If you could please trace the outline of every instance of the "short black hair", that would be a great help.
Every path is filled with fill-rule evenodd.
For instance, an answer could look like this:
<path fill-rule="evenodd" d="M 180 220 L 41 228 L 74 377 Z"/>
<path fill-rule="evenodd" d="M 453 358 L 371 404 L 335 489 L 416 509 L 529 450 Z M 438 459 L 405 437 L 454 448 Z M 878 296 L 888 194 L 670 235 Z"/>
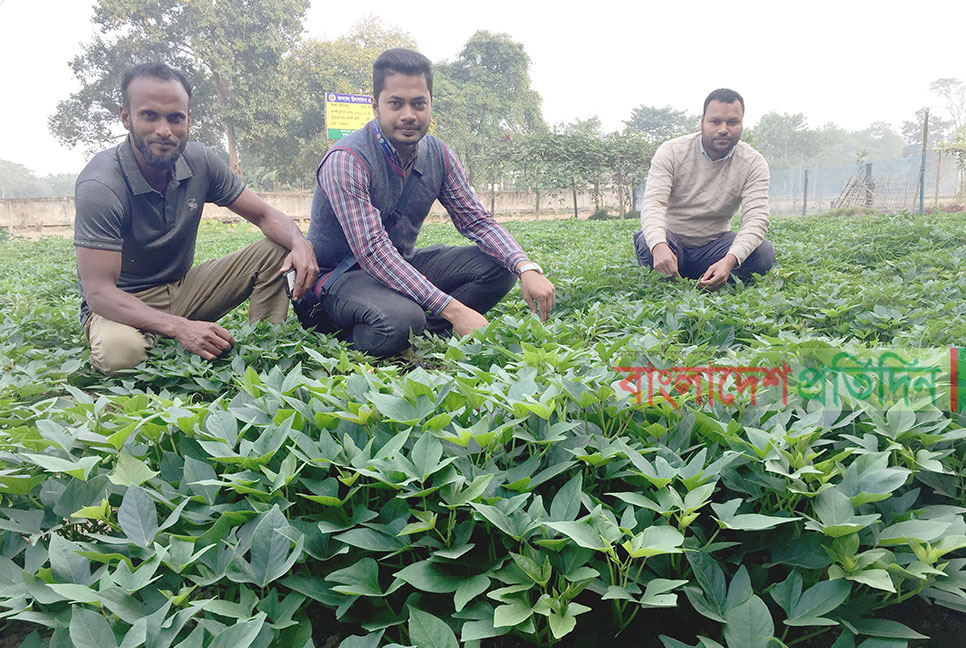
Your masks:
<path fill-rule="evenodd" d="M 122 104 L 126 110 L 130 110 L 130 105 L 128 93 L 128 88 L 133 79 L 139 77 L 150 77 L 165 81 L 177 80 L 181 83 L 190 99 L 192 93 L 190 85 L 184 73 L 161 62 L 151 62 L 134 65 L 125 70 L 121 82 Z"/>
<path fill-rule="evenodd" d="M 394 74 L 402 74 L 410 76 L 424 75 L 430 95 L 432 97 L 433 79 L 432 65 L 427 57 L 413 50 L 402 48 L 393 48 L 385 51 L 379 56 L 373 64 L 373 98 L 378 101 L 379 96 L 385 87 L 385 78 Z"/>
<path fill-rule="evenodd" d="M 736 101 L 740 103 L 743 114 L 745 110 L 745 105 L 742 96 L 736 91 L 726 88 L 720 88 L 711 92 L 706 98 L 704 103 L 702 115 L 706 112 L 708 105 L 713 101 L 730 104 Z"/>

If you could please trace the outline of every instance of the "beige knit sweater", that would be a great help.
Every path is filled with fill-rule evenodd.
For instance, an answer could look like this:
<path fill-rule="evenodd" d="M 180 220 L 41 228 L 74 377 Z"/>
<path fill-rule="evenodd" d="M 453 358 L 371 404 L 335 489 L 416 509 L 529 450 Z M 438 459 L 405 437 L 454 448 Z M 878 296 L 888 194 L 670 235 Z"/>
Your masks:
<path fill-rule="evenodd" d="M 742 213 L 738 233 L 729 250 L 741 264 L 762 241 L 769 226 L 768 192 L 769 172 L 765 158 L 746 143 L 739 141 L 729 159 L 717 162 L 710 161 L 700 151 L 700 132 L 665 141 L 657 150 L 652 160 L 647 180 L 641 213 L 641 227 L 649 249 L 666 240 L 666 230 L 679 235 L 687 247 L 704 245 L 730 229 L 731 219 L 740 205 Z"/>

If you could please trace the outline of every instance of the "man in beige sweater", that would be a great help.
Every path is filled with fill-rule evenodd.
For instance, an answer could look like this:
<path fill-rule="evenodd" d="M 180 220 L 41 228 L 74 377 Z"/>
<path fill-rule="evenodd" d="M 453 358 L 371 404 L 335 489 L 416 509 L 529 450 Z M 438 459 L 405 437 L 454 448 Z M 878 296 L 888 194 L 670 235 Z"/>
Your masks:
<path fill-rule="evenodd" d="M 769 223 L 768 193 L 769 171 L 763 156 L 746 143 L 740 141 L 744 108 L 743 98 L 731 89 L 717 89 L 705 99 L 700 132 L 668 140 L 657 149 L 650 166 L 641 213 L 642 230 L 635 233 L 634 240 L 639 262 L 669 276 L 697 279 L 700 287 L 713 291 L 724 285 L 732 274 L 747 282 L 754 274 L 765 274 L 775 263 L 775 252 L 771 243 L 764 239 Z M 737 233 L 730 230 L 731 218 L 741 205 L 741 223 Z"/>

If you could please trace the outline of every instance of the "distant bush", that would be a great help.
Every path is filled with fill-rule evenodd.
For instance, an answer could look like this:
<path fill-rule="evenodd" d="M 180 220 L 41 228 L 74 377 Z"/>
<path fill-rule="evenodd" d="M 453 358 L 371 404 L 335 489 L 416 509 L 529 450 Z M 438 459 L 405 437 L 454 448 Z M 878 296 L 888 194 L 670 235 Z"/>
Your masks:
<path fill-rule="evenodd" d="M 882 212 L 868 207 L 844 207 L 840 208 L 834 208 L 819 214 L 819 217 L 846 218 L 852 218 L 862 216 L 881 215 Z"/>
<path fill-rule="evenodd" d="M 627 212 L 622 215 L 612 214 L 608 213 L 605 209 L 597 209 L 592 215 L 588 217 L 588 220 L 616 220 L 627 219 L 631 220 L 640 218 L 640 211 L 633 211 Z"/>
<path fill-rule="evenodd" d="M 52 174 L 42 177 L 35 175 L 33 171 L 19 164 L 0 159 L 0 198 L 31 198 L 72 196 L 77 174 Z"/>
<path fill-rule="evenodd" d="M 925 211 L 925 213 L 929 214 L 946 213 L 960 213 L 966 211 L 966 206 L 957 204 L 953 205 L 949 205 L 939 208 L 932 208 Z"/>

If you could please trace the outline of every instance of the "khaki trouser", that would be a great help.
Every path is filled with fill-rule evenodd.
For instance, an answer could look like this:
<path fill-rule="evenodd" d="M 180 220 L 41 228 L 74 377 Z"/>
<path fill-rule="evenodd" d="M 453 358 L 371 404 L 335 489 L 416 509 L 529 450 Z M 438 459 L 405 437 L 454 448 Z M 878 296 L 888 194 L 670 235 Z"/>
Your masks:
<path fill-rule="evenodd" d="M 288 250 L 267 239 L 263 239 L 228 256 L 192 267 L 180 281 L 149 288 L 133 294 L 146 304 L 156 309 L 194 320 L 216 321 L 250 296 L 249 322 L 267 319 L 274 323 L 280 323 L 286 317 L 289 301 L 283 289 L 283 278 L 278 271 Z M 156 342 L 158 335 L 107 319 L 92 312 L 85 325 L 85 332 L 91 348 L 91 364 L 98 371 L 107 374 L 136 366 L 146 359 L 148 350 Z"/>

